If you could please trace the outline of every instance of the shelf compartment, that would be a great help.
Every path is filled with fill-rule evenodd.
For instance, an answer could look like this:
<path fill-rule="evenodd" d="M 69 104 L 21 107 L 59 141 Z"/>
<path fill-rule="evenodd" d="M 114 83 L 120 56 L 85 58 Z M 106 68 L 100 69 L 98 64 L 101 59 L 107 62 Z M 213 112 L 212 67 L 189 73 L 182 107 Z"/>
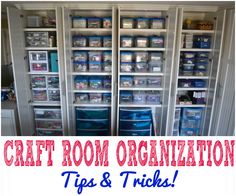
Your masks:
<path fill-rule="evenodd" d="M 127 48 L 129 47 L 125 48 L 124 47 L 120 48 L 120 51 L 164 51 L 167 49 L 163 48 L 154 48 L 148 47 L 150 48 L 140 47 L 133 47 Z"/>
<path fill-rule="evenodd" d="M 147 72 L 142 72 L 138 73 L 137 71 L 137 73 L 131 72 L 120 72 L 120 75 L 124 75 L 139 76 L 162 76 L 165 74 L 161 73 L 155 72 L 157 73 L 151 72 L 153 73 Z"/>
<path fill-rule="evenodd" d="M 24 31 L 47 31 L 48 32 L 57 31 L 57 29 L 55 28 L 45 28 L 41 27 L 43 28 L 24 28 Z"/>
<path fill-rule="evenodd" d="M 194 88 L 177 88 L 178 91 L 196 91 L 194 90 L 199 91 L 204 90 L 202 91 L 209 89 L 207 88 L 202 87 L 204 88 L 196 88 L 192 87 Z"/>
<path fill-rule="evenodd" d="M 134 104 L 130 103 L 132 104 L 119 104 L 119 107 L 162 107 L 162 105 L 158 105 L 146 104 Z"/>
<path fill-rule="evenodd" d="M 103 89 L 84 89 L 78 90 L 74 89 L 73 92 L 76 93 L 111 93 L 111 90 Z"/>
<path fill-rule="evenodd" d="M 123 90 L 134 91 L 160 91 L 164 89 L 160 87 L 158 87 L 154 88 L 156 87 L 120 87 L 119 90 Z"/>
<path fill-rule="evenodd" d="M 59 48 L 55 47 L 25 47 L 25 50 L 56 50 Z"/>
<path fill-rule="evenodd" d="M 79 75 L 92 75 L 105 76 L 109 76 L 113 74 L 110 72 L 72 72 L 72 75 L 76 75 L 74 76 Z"/>
<path fill-rule="evenodd" d="M 212 34 L 216 32 L 213 30 L 194 30 L 186 29 L 182 29 L 182 33 L 186 33 L 199 34 L 205 33 L 208 34 Z"/>
<path fill-rule="evenodd" d="M 110 47 L 71 47 L 71 50 L 100 50 L 101 51 L 112 50 L 112 48 Z"/>

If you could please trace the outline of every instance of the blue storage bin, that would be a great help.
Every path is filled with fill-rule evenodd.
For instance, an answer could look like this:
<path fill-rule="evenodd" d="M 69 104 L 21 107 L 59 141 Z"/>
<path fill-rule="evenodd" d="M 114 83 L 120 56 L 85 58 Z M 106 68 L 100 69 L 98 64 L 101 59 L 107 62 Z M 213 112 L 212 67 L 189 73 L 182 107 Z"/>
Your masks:
<path fill-rule="evenodd" d="M 194 64 L 183 64 L 181 67 L 182 70 L 185 71 L 193 71 L 194 67 Z"/>
<path fill-rule="evenodd" d="M 105 93 L 101 96 L 104 96 L 102 98 L 104 103 L 111 103 L 111 93 Z"/>
<path fill-rule="evenodd" d="M 206 35 L 196 35 L 194 36 L 194 40 L 193 44 L 195 48 L 210 48 L 211 46 L 211 37 Z"/>
<path fill-rule="evenodd" d="M 134 69 L 134 64 L 130 62 L 121 62 L 120 65 L 120 71 L 123 72 L 132 72 Z"/>
<path fill-rule="evenodd" d="M 200 128 L 200 120 L 190 119 L 182 119 L 181 122 L 181 129 L 195 129 L 193 130 Z"/>
<path fill-rule="evenodd" d="M 88 69 L 88 63 L 86 62 L 81 61 L 83 62 L 80 61 L 74 61 L 73 63 L 74 71 L 77 72 L 86 72 Z"/>
<path fill-rule="evenodd" d="M 88 52 L 86 51 L 74 51 L 73 56 L 74 61 L 77 62 L 87 62 L 88 58 Z"/>
<path fill-rule="evenodd" d="M 74 80 L 74 83 L 75 89 L 87 89 L 88 87 L 88 77 L 84 76 L 76 76 Z"/>
<path fill-rule="evenodd" d="M 109 119 L 110 113 L 110 109 L 108 108 L 104 108 L 100 107 L 102 108 L 86 107 L 76 107 L 75 109 L 76 115 L 76 119 Z"/>
<path fill-rule="evenodd" d="M 110 135 L 108 130 L 99 129 L 101 130 L 93 129 L 95 130 L 87 129 L 80 129 L 76 131 L 76 136 L 108 136 Z"/>
<path fill-rule="evenodd" d="M 153 36 L 151 37 L 150 38 L 150 47 L 160 48 L 164 48 L 164 37 L 162 36 Z"/>
<path fill-rule="evenodd" d="M 133 37 L 131 36 L 121 36 L 120 38 L 121 42 L 121 44 L 120 42 L 121 47 L 133 47 L 134 43 Z"/>
<path fill-rule="evenodd" d="M 89 80 L 89 87 L 92 89 L 102 89 L 103 85 L 102 87 L 102 78 L 100 77 L 91 77 Z"/>
<path fill-rule="evenodd" d="M 119 132 L 119 136 L 151 136 L 151 132 L 150 129 L 146 129 L 148 130 L 141 130 L 137 131 L 129 130 L 120 130 Z"/>
<path fill-rule="evenodd" d="M 207 58 L 208 60 L 209 56 L 209 52 L 197 52 L 196 57 L 199 58 Z"/>
<path fill-rule="evenodd" d="M 89 71 L 92 72 L 101 72 L 102 70 L 102 63 L 100 62 L 89 62 Z"/>
<path fill-rule="evenodd" d="M 132 87 L 133 85 L 133 76 L 121 76 L 120 79 L 120 86 L 123 87 Z"/>
<path fill-rule="evenodd" d="M 208 62 L 202 62 L 200 63 L 196 63 L 194 68 L 196 69 L 194 70 L 207 70 L 208 64 Z"/>
<path fill-rule="evenodd" d="M 87 38 L 84 36 L 80 36 L 76 35 L 72 37 L 72 43 L 73 47 L 86 47 L 87 45 Z"/>
<path fill-rule="evenodd" d="M 196 130 L 192 129 L 180 129 L 180 136 L 198 136 L 200 131 L 200 129 L 194 129 Z"/>
<path fill-rule="evenodd" d="M 109 120 L 107 119 L 77 119 L 76 122 L 76 126 L 77 130 L 84 129 L 109 129 Z"/>
<path fill-rule="evenodd" d="M 58 72 L 58 57 L 57 52 L 51 52 L 50 55 L 50 59 L 51 71 L 54 72 Z"/>
<path fill-rule="evenodd" d="M 194 119 L 201 119 L 203 110 L 202 108 L 183 108 L 183 118 Z"/>
<path fill-rule="evenodd" d="M 147 129 L 151 130 L 152 122 L 151 120 L 142 120 L 144 121 L 136 120 L 124 120 L 120 119 L 120 130 L 140 130 Z"/>
<path fill-rule="evenodd" d="M 72 18 L 72 27 L 75 28 L 86 28 L 87 26 L 87 19 L 85 17 L 75 16 L 73 17 Z"/>
<path fill-rule="evenodd" d="M 195 58 L 196 54 L 195 52 L 182 52 L 181 55 L 182 53 L 181 57 L 182 55 L 184 59 L 185 58 L 189 59 L 190 57 L 190 59 Z"/>
<path fill-rule="evenodd" d="M 87 23 L 88 27 L 89 28 L 101 28 L 102 26 L 102 19 L 97 17 L 88 17 L 87 20 L 88 25 Z"/>
<path fill-rule="evenodd" d="M 192 80 L 192 82 L 191 82 L 193 87 L 199 88 L 204 87 L 206 86 L 206 82 L 203 80 L 198 79 L 196 80 Z"/>
<path fill-rule="evenodd" d="M 89 38 L 88 36 L 89 42 L 89 47 L 102 47 L 102 37 L 100 36 L 90 36 Z"/>
<path fill-rule="evenodd" d="M 112 47 L 112 36 L 103 36 L 103 47 Z"/>
<path fill-rule="evenodd" d="M 135 109 L 137 108 L 120 108 L 120 119 L 123 120 L 121 119 L 132 120 L 151 120 L 152 118 L 152 110 L 149 108 Z"/>
<path fill-rule="evenodd" d="M 195 62 L 195 58 L 182 58 L 183 65 L 184 64 L 194 64 Z"/>
<path fill-rule="evenodd" d="M 132 103 L 133 99 L 133 92 L 131 91 L 121 91 L 120 94 L 120 103 Z"/>
<path fill-rule="evenodd" d="M 205 69 L 195 69 L 193 72 L 194 76 L 206 76 L 207 74 L 207 70 Z"/>
<path fill-rule="evenodd" d="M 196 63 L 197 63 L 201 64 L 199 63 L 204 64 L 208 64 L 209 63 L 209 59 L 207 58 L 196 58 Z"/>
<path fill-rule="evenodd" d="M 103 28 L 112 28 L 112 17 L 105 17 L 101 20 L 103 20 Z"/>
<path fill-rule="evenodd" d="M 165 25 L 165 18 L 161 17 L 157 18 L 151 18 L 150 21 L 150 28 L 153 29 L 164 29 Z"/>
<path fill-rule="evenodd" d="M 148 29 L 149 27 L 149 18 L 143 18 L 139 17 L 141 18 L 136 18 L 136 28 L 139 29 Z"/>
<path fill-rule="evenodd" d="M 132 62 L 133 58 L 133 52 L 121 52 L 120 55 L 120 61 L 123 62 Z"/>
<path fill-rule="evenodd" d="M 111 89 L 111 77 L 105 77 L 103 80 L 103 88 L 106 89 Z"/>

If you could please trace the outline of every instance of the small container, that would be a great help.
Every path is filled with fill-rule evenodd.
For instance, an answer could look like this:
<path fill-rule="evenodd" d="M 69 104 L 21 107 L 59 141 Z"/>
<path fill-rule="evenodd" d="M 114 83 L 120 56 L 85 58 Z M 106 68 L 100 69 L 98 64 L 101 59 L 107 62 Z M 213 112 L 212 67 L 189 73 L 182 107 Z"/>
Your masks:
<path fill-rule="evenodd" d="M 185 71 L 192 71 L 194 68 L 194 64 L 183 64 L 182 66 L 182 70 Z"/>
<path fill-rule="evenodd" d="M 35 118 L 40 119 L 61 119 L 61 111 L 60 109 L 52 108 L 53 109 L 47 108 L 34 108 L 34 114 Z"/>
<path fill-rule="evenodd" d="M 60 101 L 60 90 L 48 90 L 48 97 L 49 101 Z"/>
<path fill-rule="evenodd" d="M 107 72 L 111 72 L 112 62 L 112 52 L 110 51 L 105 51 L 107 52 L 103 52 L 103 71 Z"/>
<path fill-rule="evenodd" d="M 72 16 L 72 27 L 75 28 L 86 28 L 87 26 L 87 19 L 83 17 L 78 16 L 74 16 L 73 18 Z"/>
<path fill-rule="evenodd" d="M 32 75 L 31 78 L 31 84 L 32 88 L 46 88 L 46 76 Z"/>
<path fill-rule="evenodd" d="M 57 76 L 47 76 L 47 80 L 48 88 L 59 89 L 59 77 Z"/>
<path fill-rule="evenodd" d="M 182 63 L 185 64 L 195 64 L 195 58 L 182 58 Z"/>
<path fill-rule="evenodd" d="M 148 70 L 148 64 L 146 63 L 136 63 L 135 66 L 135 72 L 147 72 Z"/>
<path fill-rule="evenodd" d="M 201 119 L 202 113 L 203 112 L 202 108 L 183 108 L 183 118 L 192 119 Z"/>
<path fill-rule="evenodd" d="M 151 18 L 150 21 L 150 28 L 153 29 L 164 29 L 165 27 L 165 19 L 163 18 Z"/>
<path fill-rule="evenodd" d="M 103 47 L 112 47 L 112 37 L 110 36 L 103 36 Z"/>
<path fill-rule="evenodd" d="M 182 88 L 188 88 L 192 87 L 192 80 L 182 79 L 181 78 L 178 82 L 178 86 Z"/>
<path fill-rule="evenodd" d="M 183 70 L 180 72 L 182 76 L 193 76 L 193 71 L 191 70 L 185 70 L 187 71 Z"/>
<path fill-rule="evenodd" d="M 102 94 L 100 93 L 90 93 L 89 95 L 90 103 L 99 104 L 97 103 L 102 103 Z"/>
<path fill-rule="evenodd" d="M 203 35 L 195 35 L 194 38 L 194 47 L 197 48 L 210 48 L 211 46 L 211 36 Z"/>
<path fill-rule="evenodd" d="M 75 102 L 78 103 L 88 103 L 89 101 L 89 95 L 86 93 L 76 93 L 75 96 Z"/>
<path fill-rule="evenodd" d="M 38 61 L 40 62 L 44 61 L 48 61 L 48 52 L 46 51 L 29 51 L 29 62 L 34 62 Z"/>
<path fill-rule="evenodd" d="M 50 120 L 46 121 L 40 120 L 36 120 L 36 128 L 47 129 L 61 129 L 62 127 L 62 122 L 60 121 L 54 121 L 52 120 L 48 121 Z"/>
<path fill-rule="evenodd" d="M 110 63 L 106 62 L 104 62 L 103 67 L 103 71 L 106 72 L 111 72 L 112 70 L 112 65 Z"/>
<path fill-rule="evenodd" d="M 103 88 L 106 89 L 111 89 L 111 77 L 105 77 L 103 80 Z"/>
<path fill-rule="evenodd" d="M 121 21 L 121 28 L 127 29 L 131 29 L 134 28 L 134 19 L 132 18 L 122 18 Z"/>
<path fill-rule="evenodd" d="M 150 87 L 161 87 L 161 80 L 162 82 L 161 77 L 151 77 L 151 76 L 147 78 L 147 86 Z"/>
<path fill-rule="evenodd" d="M 149 55 L 149 61 L 152 62 L 158 62 L 163 61 L 163 53 L 161 52 L 150 52 Z"/>
<path fill-rule="evenodd" d="M 133 63 L 126 62 L 128 63 L 124 62 L 121 62 L 121 63 L 120 67 L 121 65 L 120 71 L 123 72 L 131 72 L 134 70 L 133 66 L 134 68 L 133 64 Z"/>
<path fill-rule="evenodd" d="M 84 51 L 76 51 L 73 53 L 73 57 L 74 61 L 81 62 L 87 62 L 88 58 L 88 52 Z"/>
<path fill-rule="evenodd" d="M 136 47 L 140 47 L 143 48 L 148 47 L 149 42 L 148 44 L 148 38 L 146 37 L 136 37 L 135 40 L 135 45 Z"/>
<path fill-rule="evenodd" d="M 129 36 L 121 36 L 121 47 L 125 47 L 130 48 L 128 47 L 133 47 L 134 43 L 133 42 L 133 37 Z"/>
<path fill-rule="evenodd" d="M 102 61 L 102 52 L 98 51 L 90 51 L 89 53 L 88 51 L 89 57 L 89 62 L 97 62 L 101 63 Z"/>
<path fill-rule="evenodd" d="M 131 76 L 121 76 L 120 79 L 120 86 L 123 87 L 132 87 L 133 85 L 133 77 Z"/>
<path fill-rule="evenodd" d="M 192 86 L 198 88 L 204 88 L 206 86 L 206 82 L 204 80 L 198 79 L 196 80 L 192 80 Z"/>
<path fill-rule="evenodd" d="M 133 103 L 138 104 L 145 104 L 146 102 L 146 94 L 145 93 L 140 91 L 141 92 L 134 92 L 133 95 Z"/>
<path fill-rule="evenodd" d="M 75 89 L 79 90 L 80 89 L 88 89 L 88 78 L 86 77 L 76 76 L 74 80 Z"/>
<path fill-rule="evenodd" d="M 158 61 L 156 62 L 149 62 L 149 71 L 152 72 L 161 72 L 162 70 L 162 61 Z"/>
<path fill-rule="evenodd" d="M 76 72 L 87 72 L 88 70 L 88 63 L 87 62 L 83 62 L 75 61 L 77 62 L 73 62 L 74 70 Z"/>
<path fill-rule="evenodd" d="M 27 27 L 32 27 L 30 28 L 34 27 L 32 28 L 41 27 L 43 26 L 42 20 L 42 17 L 40 16 L 27 16 Z"/>
<path fill-rule="evenodd" d="M 134 87 L 146 87 L 147 85 L 147 78 L 146 77 L 136 76 L 134 78 Z"/>
<path fill-rule="evenodd" d="M 196 129 L 200 128 L 200 120 L 188 119 L 182 119 L 181 122 L 181 129 Z"/>
<path fill-rule="evenodd" d="M 121 62 L 130 62 L 131 63 L 133 59 L 133 52 L 121 52 L 120 56 L 121 55 L 120 59 L 121 57 Z"/>
<path fill-rule="evenodd" d="M 207 52 L 197 52 L 196 55 L 198 58 L 209 58 L 209 53 Z"/>
<path fill-rule="evenodd" d="M 92 89 L 102 89 L 102 79 L 99 77 L 91 77 L 89 80 L 89 87 Z"/>
<path fill-rule="evenodd" d="M 195 58 L 196 54 L 197 53 L 191 52 L 183 52 L 181 53 L 183 57 L 188 59 Z"/>
<path fill-rule="evenodd" d="M 120 103 L 132 103 L 133 99 L 133 92 L 131 91 L 121 91 L 120 96 Z"/>
<path fill-rule="evenodd" d="M 148 52 L 136 52 L 134 53 L 135 55 L 135 62 L 138 63 L 147 63 L 148 59 Z"/>
<path fill-rule="evenodd" d="M 88 26 L 88 28 L 101 28 L 102 26 L 102 19 L 97 17 L 89 17 L 91 18 L 87 18 Z"/>
<path fill-rule="evenodd" d="M 196 70 L 194 70 L 193 75 L 196 76 L 206 76 L 207 75 L 207 71 L 206 70 L 202 70 L 198 69 Z"/>
<path fill-rule="evenodd" d="M 33 72 L 49 72 L 48 62 L 31 62 L 30 65 L 30 71 Z"/>
<path fill-rule="evenodd" d="M 149 18 L 137 18 L 136 21 L 136 28 L 139 29 L 148 29 L 149 27 Z"/>
<path fill-rule="evenodd" d="M 206 71 L 208 66 L 208 63 L 196 63 L 194 68 L 196 69 L 194 70 L 201 70 Z"/>
<path fill-rule="evenodd" d="M 78 35 L 72 37 L 72 43 L 73 47 L 86 47 L 87 45 L 87 38 L 84 36 L 76 36 Z"/>
<path fill-rule="evenodd" d="M 33 88 L 32 93 L 33 97 L 33 101 L 47 101 L 47 91 L 45 90 L 34 90 Z"/>
<path fill-rule="evenodd" d="M 49 47 L 49 33 L 47 32 L 25 32 L 26 43 L 26 47 Z"/>
<path fill-rule="evenodd" d="M 146 95 L 146 100 L 147 104 L 157 104 L 157 105 L 161 104 L 161 94 L 158 92 L 147 92 Z"/>
<path fill-rule="evenodd" d="M 111 103 L 111 93 L 105 93 L 101 96 L 103 96 L 103 102 L 106 103 Z"/>
<path fill-rule="evenodd" d="M 102 47 L 102 37 L 98 36 L 90 36 L 89 39 L 89 47 Z"/>
<path fill-rule="evenodd" d="M 195 59 L 196 63 L 197 65 L 197 63 L 200 64 L 208 65 L 209 61 L 209 59 L 207 58 L 197 58 Z"/>
<path fill-rule="evenodd" d="M 164 48 L 164 37 L 162 36 L 152 36 L 154 37 L 150 37 L 150 47 L 159 48 Z"/>
<path fill-rule="evenodd" d="M 107 17 L 103 18 L 103 28 L 112 28 L 112 18 L 110 17 Z"/>
<path fill-rule="evenodd" d="M 102 66 L 101 62 L 89 62 L 89 71 L 92 72 L 101 72 L 102 70 Z"/>
<path fill-rule="evenodd" d="M 185 48 L 190 48 L 188 49 L 193 48 L 193 42 L 185 42 L 184 47 Z"/>

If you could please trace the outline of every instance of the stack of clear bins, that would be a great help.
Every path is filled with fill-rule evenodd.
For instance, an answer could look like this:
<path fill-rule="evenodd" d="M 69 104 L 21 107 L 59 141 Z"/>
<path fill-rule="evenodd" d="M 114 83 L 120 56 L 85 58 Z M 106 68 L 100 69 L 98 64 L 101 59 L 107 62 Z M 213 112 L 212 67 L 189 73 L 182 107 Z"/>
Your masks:
<path fill-rule="evenodd" d="M 76 135 L 79 136 L 109 136 L 110 134 L 110 108 L 106 107 L 77 107 L 75 108 L 76 118 Z"/>
<path fill-rule="evenodd" d="M 152 116 L 152 112 L 151 108 L 120 108 L 120 113 L 119 126 L 120 124 L 119 131 L 119 136 L 150 136 L 154 135 L 153 120 Z"/>

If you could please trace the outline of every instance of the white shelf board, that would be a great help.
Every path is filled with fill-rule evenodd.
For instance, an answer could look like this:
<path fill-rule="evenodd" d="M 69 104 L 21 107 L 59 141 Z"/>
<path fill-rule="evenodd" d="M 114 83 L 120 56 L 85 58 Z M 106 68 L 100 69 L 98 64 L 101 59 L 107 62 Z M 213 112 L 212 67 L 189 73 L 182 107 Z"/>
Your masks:
<path fill-rule="evenodd" d="M 88 107 L 111 107 L 111 104 L 107 103 L 96 104 L 90 103 L 85 104 L 79 103 L 81 104 L 75 103 L 72 105 L 75 107 L 79 106 Z"/>
<path fill-rule="evenodd" d="M 43 102 L 30 102 L 29 104 L 32 106 L 59 106 L 62 104 L 59 102 L 48 102 L 44 101 L 46 102 L 41 101 Z"/>
<path fill-rule="evenodd" d="M 112 48 L 110 47 L 71 47 L 71 50 L 98 50 L 103 51 L 108 50 L 112 50 Z"/>
<path fill-rule="evenodd" d="M 42 28 L 24 28 L 24 31 L 38 31 L 36 32 L 45 31 L 47 32 L 52 31 L 57 31 L 57 29 L 55 28 L 46 28 L 40 27 Z"/>
<path fill-rule="evenodd" d="M 60 73 L 56 72 L 28 72 L 29 75 L 57 75 Z"/>
<path fill-rule="evenodd" d="M 56 119 L 42 118 L 35 118 L 36 121 L 58 121 L 56 122 L 60 121 L 59 122 L 63 120 L 61 119 Z"/>
<path fill-rule="evenodd" d="M 25 50 L 56 50 L 59 48 L 55 47 L 25 47 Z"/>
<path fill-rule="evenodd" d="M 163 76 L 164 74 L 159 72 L 155 72 L 157 73 L 153 72 L 152 73 L 148 72 L 142 72 L 138 73 L 130 72 L 120 72 L 120 75 L 124 75 L 139 76 Z"/>
<path fill-rule="evenodd" d="M 125 29 L 121 28 L 120 31 L 121 35 L 123 33 L 148 33 L 152 34 L 159 33 L 165 33 L 168 31 L 165 29 Z"/>
<path fill-rule="evenodd" d="M 182 29 L 182 33 L 186 33 L 199 34 L 203 33 L 212 34 L 216 31 L 212 30 L 192 30 Z"/>
<path fill-rule="evenodd" d="M 103 32 L 106 33 L 112 32 L 112 28 L 71 28 L 71 31 L 74 32 L 91 32 L 95 33 L 93 32 L 98 33 L 98 32 L 101 33 Z"/>
<path fill-rule="evenodd" d="M 200 104 L 186 105 L 180 105 L 178 104 L 174 107 L 196 107 L 194 108 L 199 107 L 206 107 L 206 105 L 204 104 Z"/>
<path fill-rule="evenodd" d="M 36 128 L 36 130 L 49 131 L 54 131 L 59 132 L 60 131 L 61 133 L 62 129 L 62 128 L 57 129 L 51 128 Z"/>
<path fill-rule="evenodd" d="M 96 75 L 101 76 L 99 75 L 103 76 L 107 76 L 112 75 L 111 72 L 72 72 L 71 75 L 76 75 L 74 76 L 79 75 Z"/>
<path fill-rule="evenodd" d="M 213 49 L 209 49 L 195 48 L 181 48 L 180 51 L 187 51 L 200 52 L 211 52 L 212 50 Z"/>
<path fill-rule="evenodd" d="M 100 89 L 102 90 L 98 89 L 84 89 L 78 90 L 74 89 L 73 92 L 76 93 L 111 93 L 111 92 L 110 88 L 109 90 L 105 89 Z"/>
<path fill-rule="evenodd" d="M 177 90 L 182 91 L 191 91 L 198 90 L 196 91 L 201 90 L 206 90 L 209 88 L 177 88 Z"/>
<path fill-rule="evenodd" d="M 148 104 L 134 104 L 130 103 L 132 104 L 119 104 L 119 107 L 162 107 L 162 105 L 158 105 Z"/>
<path fill-rule="evenodd" d="M 160 91 L 164 89 L 160 87 L 158 87 L 154 88 L 156 87 L 120 87 L 119 90 L 124 90 L 139 91 Z"/>
<path fill-rule="evenodd" d="M 209 79 L 209 76 L 178 76 L 178 79 Z"/>
<path fill-rule="evenodd" d="M 163 48 L 155 48 L 145 47 L 147 48 L 143 47 L 128 47 L 126 48 L 122 47 L 121 46 L 120 51 L 164 51 L 167 49 Z"/>

